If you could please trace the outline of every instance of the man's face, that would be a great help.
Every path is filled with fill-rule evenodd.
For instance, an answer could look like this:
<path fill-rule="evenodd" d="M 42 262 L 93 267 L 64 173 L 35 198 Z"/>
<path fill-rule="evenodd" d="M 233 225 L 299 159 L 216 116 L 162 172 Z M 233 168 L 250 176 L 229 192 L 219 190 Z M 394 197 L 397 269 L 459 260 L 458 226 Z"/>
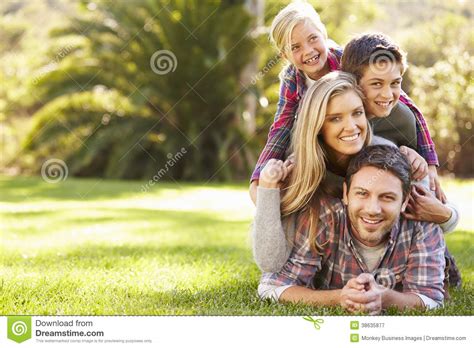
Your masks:
<path fill-rule="evenodd" d="M 377 246 L 383 242 L 392 228 L 399 218 L 400 214 L 406 208 L 407 200 L 403 201 L 403 197 L 402 184 L 401 180 L 391 173 L 387 171 L 373 167 L 369 166 L 362 168 L 352 176 L 351 184 L 348 192 L 346 184 L 344 184 L 344 202 L 348 208 L 349 219 L 352 225 L 354 237 L 367 246 Z"/>
<path fill-rule="evenodd" d="M 359 84 L 363 91 L 366 98 L 365 103 L 365 108 L 368 116 L 385 117 L 389 115 L 391 111 L 398 101 L 400 96 L 402 76 L 401 73 L 401 64 L 394 62 L 386 61 L 382 63 L 370 65 L 366 68 L 359 82 Z"/>

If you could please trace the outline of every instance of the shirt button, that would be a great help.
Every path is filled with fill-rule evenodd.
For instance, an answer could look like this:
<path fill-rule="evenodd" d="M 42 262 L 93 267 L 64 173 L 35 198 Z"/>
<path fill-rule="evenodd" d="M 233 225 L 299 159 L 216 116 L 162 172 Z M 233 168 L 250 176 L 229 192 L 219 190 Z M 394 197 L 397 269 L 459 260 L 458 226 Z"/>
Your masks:
<path fill-rule="evenodd" d="M 400 280 L 401 276 L 397 274 L 396 277 L 395 275 L 396 280 Z"/>

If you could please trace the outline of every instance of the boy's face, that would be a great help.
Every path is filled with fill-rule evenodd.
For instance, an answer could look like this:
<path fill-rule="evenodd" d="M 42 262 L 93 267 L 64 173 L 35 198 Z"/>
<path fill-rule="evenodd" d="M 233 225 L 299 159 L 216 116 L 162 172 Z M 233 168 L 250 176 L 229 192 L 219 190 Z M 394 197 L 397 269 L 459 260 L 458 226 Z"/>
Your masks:
<path fill-rule="evenodd" d="M 389 115 L 391 111 L 398 101 L 400 96 L 402 76 L 401 71 L 402 71 L 401 64 L 396 62 L 387 61 L 383 63 L 375 65 L 371 65 L 366 68 L 359 82 L 359 84 L 363 91 L 366 98 L 365 102 L 365 106 L 368 116 L 385 117 Z"/>
<path fill-rule="evenodd" d="M 307 75 L 313 79 L 318 79 L 325 74 L 325 71 L 327 59 L 327 50 L 326 41 L 323 34 L 317 29 L 315 25 L 308 21 L 297 24 L 293 29 L 291 39 L 291 46 L 287 58 L 300 70 L 304 71 Z"/>
<path fill-rule="evenodd" d="M 362 168 L 352 176 L 350 188 L 344 182 L 344 203 L 346 204 L 350 222 L 353 228 L 354 237 L 367 246 L 376 246 L 382 243 L 386 238 L 391 229 L 398 220 L 401 212 L 405 210 L 408 200 L 403 198 L 403 192 L 401 180 L 391 173 L 371 166 L 362 167 Z"/>

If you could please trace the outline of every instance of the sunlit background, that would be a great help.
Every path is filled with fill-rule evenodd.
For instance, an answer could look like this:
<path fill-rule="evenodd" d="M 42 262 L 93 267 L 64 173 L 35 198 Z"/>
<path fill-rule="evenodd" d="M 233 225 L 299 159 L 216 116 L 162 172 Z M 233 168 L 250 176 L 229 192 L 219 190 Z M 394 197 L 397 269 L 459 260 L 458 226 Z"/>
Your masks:
<path fill-rule="evenodd" d="M 260 274 L 250 252 L 249 229 L 254 209 L 247 193 L 248 181 L 273 119 L 278 98 L 279 73 L 284 64 L 268 40 L 268 27 L 276 13 L 290 1 L 253 0 L 201 1 L 122 0 L 114 1 L 9 0 L 0 2 L 0 127 L 1 140 L 0 175 L 0 314 L 314 314 L 313 308 L 278 305 L 260 301 L 255 294 Z M 362 1 L 310 1 L 319 12 L 331 39 L 343 46 L 353 35 L 366 31 L 381 31 L 393 37 L 408 54 L 409 69 L 404 77 L 403 88 L 423 111 L 440 159 L 443 188 L 450 199 L 460 207 L 461 221 L 456 231 L 446 238 L 463 274 L 465 284 L 438 314 L 447 315 L 472 315 L 474 267 L 473 262 L 473 158 L 474 60 L 473 1 Z M 342 313 L 325 309 L 322 314 Z"/>

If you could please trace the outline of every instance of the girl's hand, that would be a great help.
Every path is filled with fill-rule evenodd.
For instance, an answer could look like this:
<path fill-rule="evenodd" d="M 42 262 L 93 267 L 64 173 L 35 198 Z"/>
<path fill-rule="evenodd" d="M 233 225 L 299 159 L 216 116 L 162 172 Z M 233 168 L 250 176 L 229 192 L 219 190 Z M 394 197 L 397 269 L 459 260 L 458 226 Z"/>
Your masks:
<path fill-rule="evenodd" d="M 451 217 L 452 211 L 434 196 L 430 191 L 423 187 L 418 185 L 413 185 L 406 211 L 403 214 L 407 219 L 431 222 L 441 224 L 447 221 Z"/>
<path fill-rule="evenodd" d="M 294 164 L 292 160 L 287 160 L 284 162 L 280 160 L 270 159 L 265 166 L 261 172 L 258 185 L 265 188 L 280 188 L 282 182 L 283 182 L 294 167 Z"/>
<path fill-rule="evenodd" d="M 411 165 L 412 171 L 412 175 L 414 180 L 421 180 L 429 174 L 428 169 L 428 165 L 424 158 L 420 155 L 414 150 L 405 146 L 400 146 L 400 150 L 408 159 Z"/>

